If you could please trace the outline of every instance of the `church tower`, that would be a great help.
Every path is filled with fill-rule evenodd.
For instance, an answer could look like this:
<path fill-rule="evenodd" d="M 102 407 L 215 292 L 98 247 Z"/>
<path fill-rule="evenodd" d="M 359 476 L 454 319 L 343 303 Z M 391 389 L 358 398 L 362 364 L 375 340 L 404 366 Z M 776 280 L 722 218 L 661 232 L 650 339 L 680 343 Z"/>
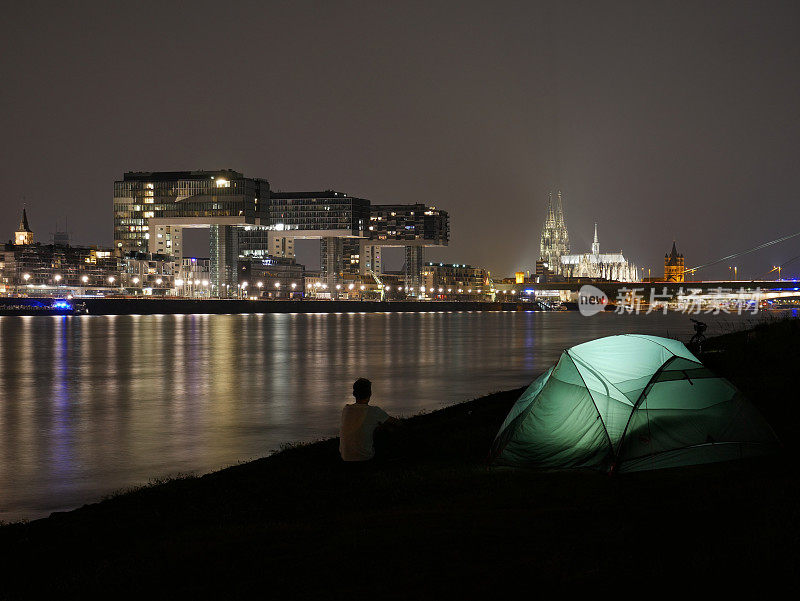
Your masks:
<path fill-rule="evenodd" d="M 543 226 L 540 242 L 540 260 L 546 262 L 549 270 L 554 274 L 559 274 L 561 270 L 561 256 L 569 254 L 570 250 L 569 243 L 569 238 L 564 216 L 561 191 L 557 195 L 557 203 L 554 208 L 552 194 L 548 195 L 547 217 Z"/>
<path fill-rule="evenodd" d="M 33 231 L 30 229 L 25 208 L 23 208 L 21 219 L 18 229 L 15 233 L 15 245 L 28 245 L 33 244 L 34 239 L 33 236 Z"/>
<path fill-rule="evenodd" d="M 673 246 L 671 252 L 665 256 L 664 279 L 665 282 L 684 282 L 684 256 L 677 252 L 675 241 L 673 241 Z"/>
<path fill-rule="evenodd" d="M 594 226 L 594 237 L 592 245 L 592 254 L 595 255 L 599 255 L 599 244 L 597 228 L 597 223 L 595 223 Z"/>

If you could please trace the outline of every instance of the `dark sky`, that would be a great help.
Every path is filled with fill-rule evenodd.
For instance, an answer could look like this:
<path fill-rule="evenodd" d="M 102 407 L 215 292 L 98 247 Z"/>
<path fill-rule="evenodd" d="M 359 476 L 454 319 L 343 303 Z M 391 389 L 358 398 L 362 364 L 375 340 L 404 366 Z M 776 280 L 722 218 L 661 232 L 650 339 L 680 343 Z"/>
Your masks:
<path fill-rule="evenodd" d="M 112 183 L 126 171 L 231 168 L 269 179 L 274 190 L 334 188 L 381 203 L 426 201 L 451 212 L 451 247 L 429 250 L 430 258 L 484 265 L 496 276 L 534 266 L 547 191 L 562 189 L 574 252 L 588 250 L 594 220 L 599 222 L 601 250 L 621 250 L 639 265 L 660 271 L 674 235 L 691 266 L 800 230 L 798 147 L 800 139 L 800 5 L 796 2 L 709 3 L 495 2 L 160 2 L 154 3 L 12 3 L 5 7 L 0 32 L 0 117 L 3 137 L 1 233 L 7 239 L 16 226 L 23 195 L 27 200 L 33 230 L 43 239 L 66 214 L 76 242 L 112 244 Z M 707 271 L 706 277 L 724 275 L 732 263 L 747 277 L 760 275 L 774 264 L 800 254 L 800 238 Z M 800 259 L 783 273 L 800 272 Z"/>

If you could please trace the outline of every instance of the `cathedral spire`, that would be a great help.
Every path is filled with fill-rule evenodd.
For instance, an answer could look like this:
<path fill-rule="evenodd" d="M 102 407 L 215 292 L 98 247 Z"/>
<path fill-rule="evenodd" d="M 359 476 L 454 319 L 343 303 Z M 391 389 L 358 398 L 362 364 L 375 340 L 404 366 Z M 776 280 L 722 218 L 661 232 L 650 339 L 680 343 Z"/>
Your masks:
<path fill-rule="evenodd" d="M 599 255 L 599 243 L 597 227 L 597 223 L 595 221 L 594 228 L 594 237 L 592 247 L 592 253 L 595 255 Z"/>
<path fill-rule="evenodd" d="M 562 194 L 560 190 L 557 193 L 556 221 L 557 226 L 564 227 L 565 223 L 563 211 Z"/>
<path fill-rule="evenodd" d="M 569 239 L 564 217 L 562 195 L 558 190 L 556 203 L 553 202 L 553 193 L 548 193 L 547 214 L 542 231 L 540 246 L 540 257 L 554 274 L 561 274 L 561 257 L 570 252 Z"/>
<path fill-rule="evenodd" d="M 26 210 L 23 206 L 23 210 L 18 229 L 15 233 L 15 245 L 28 245 L 33 244 L 34 239 L 33 236 L 33 232 L 29 227 Z"/>
<path fill-rule="evenodd" d="M 551 191 L 548 195 L 547 221 L 550 226 L 555 226 L 556 222 L 556 218 L 554 210 L 552 194 Z"/>
<path fill-rule="evenodd" d="M 33 233 L 29 226 L 25 206 L 23 209 L 18 231 L 23 232 L 28 232 Z"/>

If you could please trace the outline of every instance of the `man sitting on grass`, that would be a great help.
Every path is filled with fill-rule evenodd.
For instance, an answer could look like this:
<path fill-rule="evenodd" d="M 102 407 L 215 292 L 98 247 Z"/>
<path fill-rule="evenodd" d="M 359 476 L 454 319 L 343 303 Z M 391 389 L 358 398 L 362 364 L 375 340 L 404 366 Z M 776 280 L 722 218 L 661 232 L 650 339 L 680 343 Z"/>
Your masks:
<path fill-rule="evenodd" d="M 377 406 L 369 406 L 371 395 L 371 380 L 360 378 L 353 383 L 353 394 L 356 403 L 349 403 L 344 406 L 342 413 L 340 433 L 340 455 L 345 462 L 361 462 L 371 460 L 375 455 L 373 436 L 376 428 L 382 424 L 397 422 L 395 418 L 390 417 L 384 410 Z"/>

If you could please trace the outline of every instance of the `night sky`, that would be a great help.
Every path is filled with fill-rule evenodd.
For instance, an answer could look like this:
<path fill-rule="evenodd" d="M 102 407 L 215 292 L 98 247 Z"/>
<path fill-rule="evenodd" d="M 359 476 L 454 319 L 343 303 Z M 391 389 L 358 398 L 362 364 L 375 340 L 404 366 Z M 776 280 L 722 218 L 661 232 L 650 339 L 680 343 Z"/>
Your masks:
<path fill-rule="evenodd" d="M 796 2 L 709 3 L 493 2 L 181 2 L 9 3 L 0 26 L 0 116 L 3 138 L 1 235 L 6 240 L 16 227 L 24 195 L 34 231 L 44 241 L 67 214 L 75 242 L 111 245 L 113 182 L 126 171 L 234 168 L 249 176 L 266 177 L 274 190 L 335 189 L 383 203 L 426 202 L 451 212 L 451 246 L 428 252 L 429 258 L 487 266 L 496 277 L 534 266 L 548 191 L 563 190 L 573 251 L 589 251 L 593 222 L 598 220 L 602 252 L 622 249 L 629 259 L 660 274 L 674 236 L 691 267 L 800 229 L 798 146 L 800 139 L 800 5 Z M 800 253 L 800 238 L 702 273 L 706 277 L 727 275 L 727 265 L 738 264 L 740 276 L 753 277 Z M 313 267 L 319 259 L 307 243 L 298 258 Z M 783 272 L 800 274 L 800 259 Z"/>

